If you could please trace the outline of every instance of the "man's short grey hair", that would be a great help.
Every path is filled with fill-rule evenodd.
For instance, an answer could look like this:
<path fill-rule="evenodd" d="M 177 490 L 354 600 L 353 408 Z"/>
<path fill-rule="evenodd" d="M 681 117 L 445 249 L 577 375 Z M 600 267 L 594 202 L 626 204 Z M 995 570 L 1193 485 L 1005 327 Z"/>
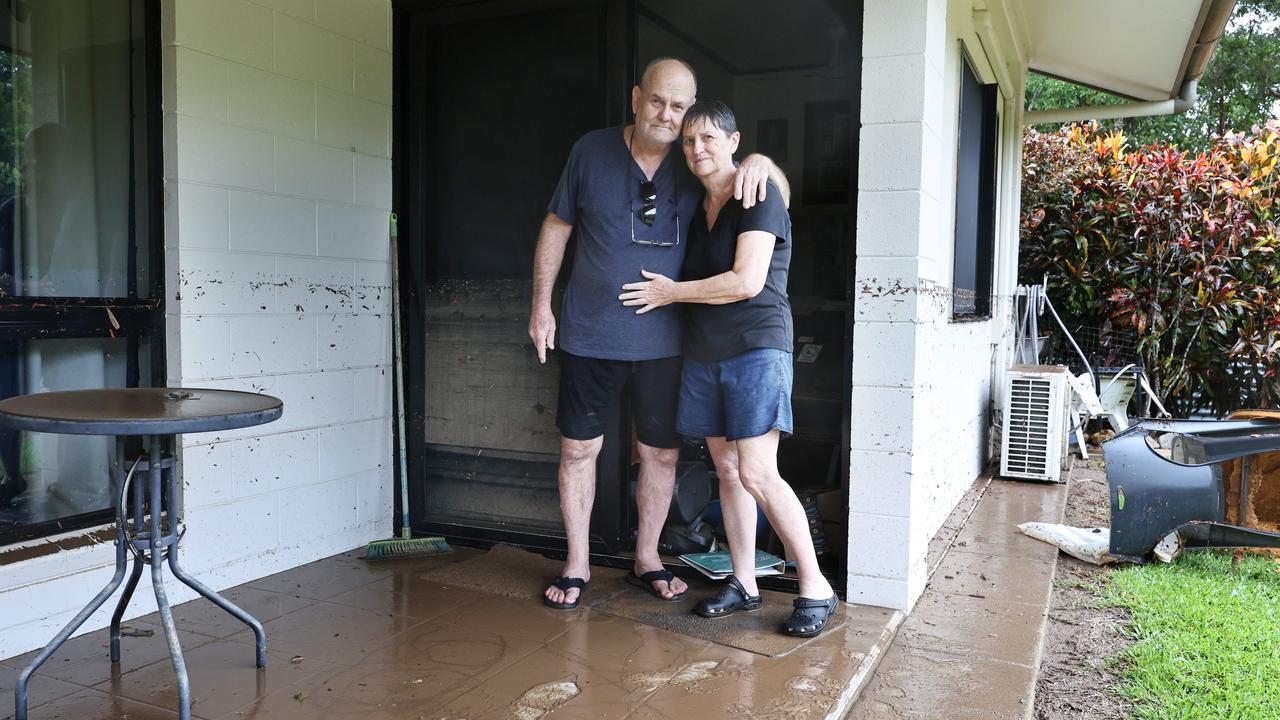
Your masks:
<path fill-rule="evenodd" d="M 697 77 L 695 72 L 690 64 L 682 59 L 674 57 L 665 56 L 655 58 L 648 62 L 644 68 L 639 80 L 638 85 L 643 87 L 649 78 L 652 71 L 660 64 L 667 62 L 673 62 L 677 63 L 687 70 L 694 82 L 695 90 L 697 85 Z"/>

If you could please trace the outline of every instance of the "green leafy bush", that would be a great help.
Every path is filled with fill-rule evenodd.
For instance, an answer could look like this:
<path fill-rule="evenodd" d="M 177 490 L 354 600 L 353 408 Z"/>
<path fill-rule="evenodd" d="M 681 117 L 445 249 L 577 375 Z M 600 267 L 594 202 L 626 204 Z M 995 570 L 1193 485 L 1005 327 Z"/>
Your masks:
<path fill-rule="evenodd" d="M 1280 127 L 1272 120 L 1249 135 L 1229 135 L 1196 155 L 1158 144 L 1130 150 L 1122 133 L 1102 133 L 1094 125 L 1071 125 L 1053 133 L 1028 132 L 1024 140 L 1020 267 L 1020 282 L 1035 284 L 1049 275 L 1049 296 L 1070 326 L 1100 327 L 1109 322 L 1136 331 L 1138 354 L 1158 393 L 1175 414 L 1184 416 L 1203 409 L 1219 416 L 1240 407 L 1277 407 L 1277 372 L 1280 368 L 1280 264 L 1274 201 L 1279 188 Z"/>

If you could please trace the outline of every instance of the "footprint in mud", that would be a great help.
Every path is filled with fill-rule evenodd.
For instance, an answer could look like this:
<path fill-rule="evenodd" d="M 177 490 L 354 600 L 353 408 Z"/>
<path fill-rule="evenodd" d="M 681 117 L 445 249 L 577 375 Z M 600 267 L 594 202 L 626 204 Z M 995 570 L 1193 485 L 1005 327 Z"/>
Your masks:
<path fill-rule="evenodd" d="M 574 678 L 570 677 L 564 680 L 541 684 L 526 691 L 511 705 L 512 715 L 516 720 L 538 720 L 547 713 L 559 707 L 578 695 L 581 691 Z"/>
<path fill-rule="evenodd" d="M 669 683 L 675 685 L 690 685 L 713 676 L 714 672 L 721 663 L 713 659 L 685 664 L 676 664 L 648 672 L 631 674 L 623 678 L 624 686 L 630 689 L 635 689 L 651 691 Z"/>

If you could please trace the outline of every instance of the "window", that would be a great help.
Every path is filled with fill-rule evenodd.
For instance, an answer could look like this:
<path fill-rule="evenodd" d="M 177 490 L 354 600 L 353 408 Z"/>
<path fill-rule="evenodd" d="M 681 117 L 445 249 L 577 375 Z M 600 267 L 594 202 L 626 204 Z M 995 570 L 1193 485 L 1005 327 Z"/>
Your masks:
<path fill-rule="evenodd" d="M 154 0 L 30 0 L 0 4 L 0 397 L 57 390 L 148 385 L 159 382 L 163 367 L 161 241 L 158 2 Z M 0 545 L 109 521 L 113 442 L 107 438 L 20 432 L 0 428 Z"/>
<path fill-rule="evenodd" d="M 952 312 L 955 318 L 984 318 L 990 316 L 991 305 L 998 153 L 997 145 L 999 120 L 997 112 L 998 90 L 996 84 L 982 84 L 965 57 L 961 65 L 958 148 L 956 173 L 955 237 Z"/>

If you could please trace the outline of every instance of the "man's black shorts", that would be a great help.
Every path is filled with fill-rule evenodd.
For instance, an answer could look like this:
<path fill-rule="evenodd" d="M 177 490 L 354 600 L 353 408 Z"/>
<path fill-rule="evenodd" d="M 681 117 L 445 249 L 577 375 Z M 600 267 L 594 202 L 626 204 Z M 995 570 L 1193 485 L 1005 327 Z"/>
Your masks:
<path fill-rule="evenodd" d="M 644 361 L 626 361 L 589 358 L 561 352 L 559 396 L 556 423 L 563 436 L 574 440 L 591 440 L 604 434 L 606 420 L 624 392 L 628 392 L 639 441 L 653 448 L 680 448 L 683 438 L 674 430 L 679 393 L 682 361 L 680 356 Z"/>

